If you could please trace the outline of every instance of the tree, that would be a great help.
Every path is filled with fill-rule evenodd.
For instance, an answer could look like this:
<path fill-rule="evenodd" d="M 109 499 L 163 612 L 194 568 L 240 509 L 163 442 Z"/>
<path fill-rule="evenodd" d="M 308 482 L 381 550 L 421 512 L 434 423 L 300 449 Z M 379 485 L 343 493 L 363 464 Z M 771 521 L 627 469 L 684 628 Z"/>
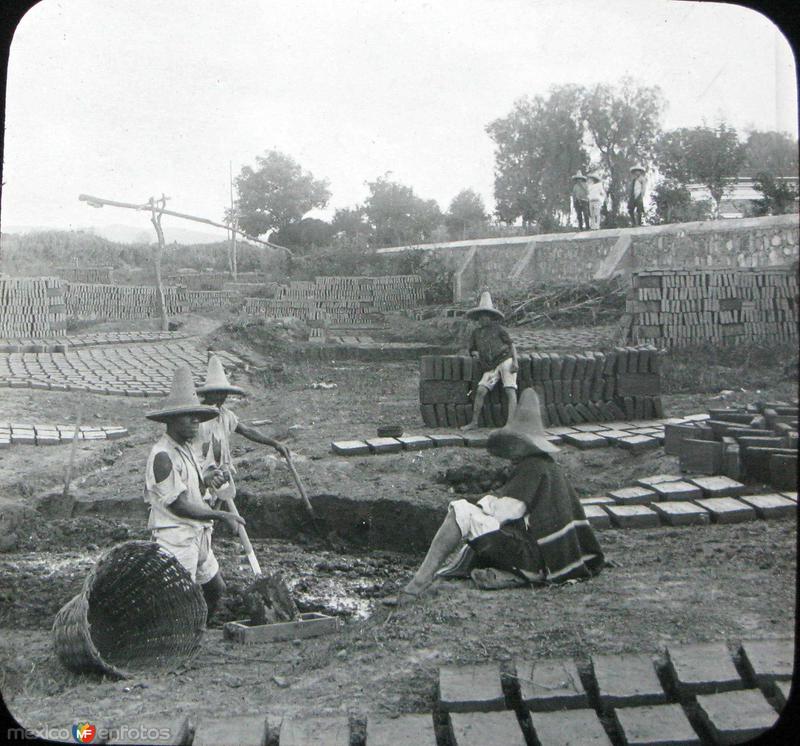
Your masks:
<path fill-rule="evenodd" d="M 601 84 L 594 87 L 583 97 L 581 112 L 588 133 L 599 152 L 604 169 L 609 175 L 608 194 L 610 200 L 609 221 L 612 225 L 618 222 L 626 203 L 625 197 L 630 167 L 638 162 L 646 165 L 653 157 L 656 140 L 660 132 L 660 121 L 664 103 L 660 87 L 637 87 L 631 78 L 623 78 L 619 86 Z"/>
<path fill-rule="evenodd" d="M 445 224 L 451 239 L 458 240 L 467 238 L 467 233 L 476 231 L 484 227 L 487 219 L 486 210 L 481 196 L 471 189 L 464 189 L 454 197 L 445 216 Z"/>
<path fill-rule="evenodd" d="M 287 225 L 272 235 L 272 237 L 276 244 L 292 249 L 298 249 L 304 252 L 329 245 L 335 231 L 331 224 L 319 219 L 311 218 L 304 218 L 301 220 Z"/>
<path fill-rule="evenodd" d="M 655 206 L 655 218 L 657 223 L 669 223 L 699 221 L 710 219 L 712 212 L 712 206 L 709 200 L 693 200 L 691 194 L 685 185 L 673 179 L 664 179 L 656 188 L 652 195 Z"/>
<path fill-rule="evenodd" d="M 691 182 L 703 184 L 712 196 L 714 217 L 718 217 L 722 197 L 733 188 L 733 180 L 737 177 L 745 159 L 745 151 L 739 141 L 736 130 L 722 122 L 716 127 L 681 128 L 662 134 L 657 145 L 657 161 L 659 170 L 667 177 L 685 185 Z"/>
<path fill-rule="evenodd" d="M 754 188 L 763 195 L 761 199 L 754 202 L 754 214 L 758 216 L 783 214 L 795 212 L 798 198 L 798 192 L 796 186 L 791 182 L 776 177 L 769 173 L 761 172 L 754 178 Z"/>
<path fill-rule="evenodd" d="M 535 222 L 544 230 L 549 230 L 566 222 L 570 213 L 571 176 L 578 170 L 584 170 L 590 159 L 582 143 L 583 136 L 580 112 L 584 89 L 571 84 L 552 88 L 547 97 L 539 96 L 517 100 L 511 114 L 487 124 L 486 131 L 495 143 L 495 191 L 496 213 L 500 220 L 509 224 L 521 218 L 526 228 Z"/>
<path fill-rule="evenodd" d="M 799 167 L 798 158 L 798 142 L 786 133 L 771 131 L 762 132 L 758 131 L 750 131 L 744 145 L 745 157 L 745 167 L 754 174 L 763 173 L 769 174 L 775 177 L 797 176 Z"/>
<path fill-rule="evenodd" d="M 236 204 L 239 226 L 250 236 L 256 237 L 272 231 L 279 231 L 292 223 L 299 222 L 311 209 L 324 207 L 330 197 L 327 181 L 315 179 L 310 172 L 304 172 L 294 159 L 275 150 L 268 150 L 264 156 L 256 156 L 257 170 L 245 165 L 235 180 L 238 194 Z"/>
<path fill-rule="evenodd" d="M 391 246 L 420 243 L 429 241 L 435 228 L 442 223 L 442 212 L 435 200 L 424 200 L 415 195 L 412 188 L 389 180 L 384 176 L 368 184 L 370 191 L 364 205 L 364 211 L 371 230 L 371 237 L 370 241 L 373 246 Z"/>

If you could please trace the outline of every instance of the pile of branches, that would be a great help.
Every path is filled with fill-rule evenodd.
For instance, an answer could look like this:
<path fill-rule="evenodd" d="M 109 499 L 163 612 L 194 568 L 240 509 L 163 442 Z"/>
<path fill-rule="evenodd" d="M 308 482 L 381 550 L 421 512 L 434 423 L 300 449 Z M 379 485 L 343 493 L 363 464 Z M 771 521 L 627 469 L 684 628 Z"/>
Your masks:
<path fill-rule="evenodd" d="M 554 324 L 603 324 L 616 322 L 625 311 L 625 302 L 628 291 L 628 284 L 624 279 L 614 278 L 608 280 L 598 280 L 556 287 L 550 286 L 532 286 L 524 291 L 503 299 L 502 308 L 505 313 L 507 323 L 519 325 L 543 322 Z"/>

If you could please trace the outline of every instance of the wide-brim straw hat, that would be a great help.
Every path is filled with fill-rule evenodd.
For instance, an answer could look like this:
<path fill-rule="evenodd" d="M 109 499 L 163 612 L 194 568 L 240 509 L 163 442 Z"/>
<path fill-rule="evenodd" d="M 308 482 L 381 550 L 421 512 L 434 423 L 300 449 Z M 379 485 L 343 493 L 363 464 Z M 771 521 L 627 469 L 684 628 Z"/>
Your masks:
<path fill-rule="evenodd" d="M 639 171 L 646 172 L 646 169 L 640 164 L 636 164 L 629 169 L 630 172 Z"/>
<path fill-rule="evenodd" d="M 554 453 L 561 450 L 548 440 L 542 421 L 538 396 L 533 388 L 527 388 L 522 391 L 518 405 L 511 420 L 502 428 L 492 431 L 488 436 L 487 449 L 501 457 L 510 452 L 509 446 L 511 442 L 522 442 L 529 448 L 531 455 L 539 453 Z"/>
<path fill-rule="evenodd" d="M 194 387 L 191 371 L 188 366 L 181 366 L 176 369 L 170 393 L 157 410 L 149 412 L 144 416 L 151 420 L 166 423 L 173 417 L 181 415 L 195 415 L 202 421 L 211 420 L 219 415 L 217 408 L 201 404 Z"/>
<path fill-rule="evenodd" d="M 245 390 L 237 386 L 232 385 L 228 380 L 221 362 L 216 355 L 212 355 L 209 360 L 205 384 L 197 389 L 198 394 L 222 392 L 229 394 L 244 396 L 246 395 Z"/>
<path fill-rule="evenodd" d="M 579 171 L 574 175 L 571 177 L 574 181 L 576 179 L 585 180 L 588 178 Z"/>
<path fill-rule="evenodd" d="M 494 307 L 490 293 L 484 290 L 481 294 L 478 306 L 475 307 L 468 310 L 465 315 L 472 320 L 482 314 L 487 314 L 499 319 L 504 319 L 505 317 L 501 311 Z"/>

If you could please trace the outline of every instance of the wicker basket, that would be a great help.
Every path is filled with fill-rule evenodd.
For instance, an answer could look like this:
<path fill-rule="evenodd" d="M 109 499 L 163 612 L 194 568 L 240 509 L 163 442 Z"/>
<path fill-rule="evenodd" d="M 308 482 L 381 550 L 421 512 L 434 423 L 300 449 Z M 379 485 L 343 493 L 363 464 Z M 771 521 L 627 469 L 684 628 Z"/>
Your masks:
<path fill-rule="evenodd" d="M 85 580 L 82 591 L 64 606 L 56 616 L 53 628 L 55 652 L 64 665 L 74 672 L 95 672 L 122 678 L 135 671 L 179 663 L 198 649 L 205 626 L 207 610 L 202 591 L 173 555 L 152 542 L 132 541 L 114 547 L 100 558 Z"/>

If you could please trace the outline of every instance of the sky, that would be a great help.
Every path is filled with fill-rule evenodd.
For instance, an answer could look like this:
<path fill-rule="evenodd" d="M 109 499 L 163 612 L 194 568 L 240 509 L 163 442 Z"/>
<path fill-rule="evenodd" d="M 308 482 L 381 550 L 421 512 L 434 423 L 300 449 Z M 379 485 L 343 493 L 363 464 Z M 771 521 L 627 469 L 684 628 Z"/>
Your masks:
<path fill-rule="evenodd" d="M 139 203 L 165 192 L 171 209 L 220 221 L 229 200 L 229 162 L 234 173 L 271 147 L 294 157 L 303 168 L 328 181 L 332 195 L 328 208 L 314 215 L 328 219 L 335 209 L 364 202 L 369 182 L 384 174 L 413 188 L 421 198 L 437 200 L 444 211 L 460 189 L 474 188 L 493 209 L 493 144 L 484 129 L 489 122 L 510 112 L 516 99 L 546 93 L 552 85 L 614 83 L 627 74 L 643 85 L 660 85 L 667 103 L 663 124 L 666 129 L 725 120 L 739 129 L 784 130 L 797 137 L 797 96 L 791 48 L 769 20 L 749 9 L 714 3 L 603 0 L 308 0 L 43 0 L 22 19 L 12 43 L 8 73 L 3 188 L 0 218 L 3 227 L 25 225 L 70 228 L 122 224 L 149 229 L 147 215 L 113 208 L 93 209 L 76 199 L 80 193 Z M 192 229 L 192 223 L 163 219 L 168 241 L 170 224 Z"/>

